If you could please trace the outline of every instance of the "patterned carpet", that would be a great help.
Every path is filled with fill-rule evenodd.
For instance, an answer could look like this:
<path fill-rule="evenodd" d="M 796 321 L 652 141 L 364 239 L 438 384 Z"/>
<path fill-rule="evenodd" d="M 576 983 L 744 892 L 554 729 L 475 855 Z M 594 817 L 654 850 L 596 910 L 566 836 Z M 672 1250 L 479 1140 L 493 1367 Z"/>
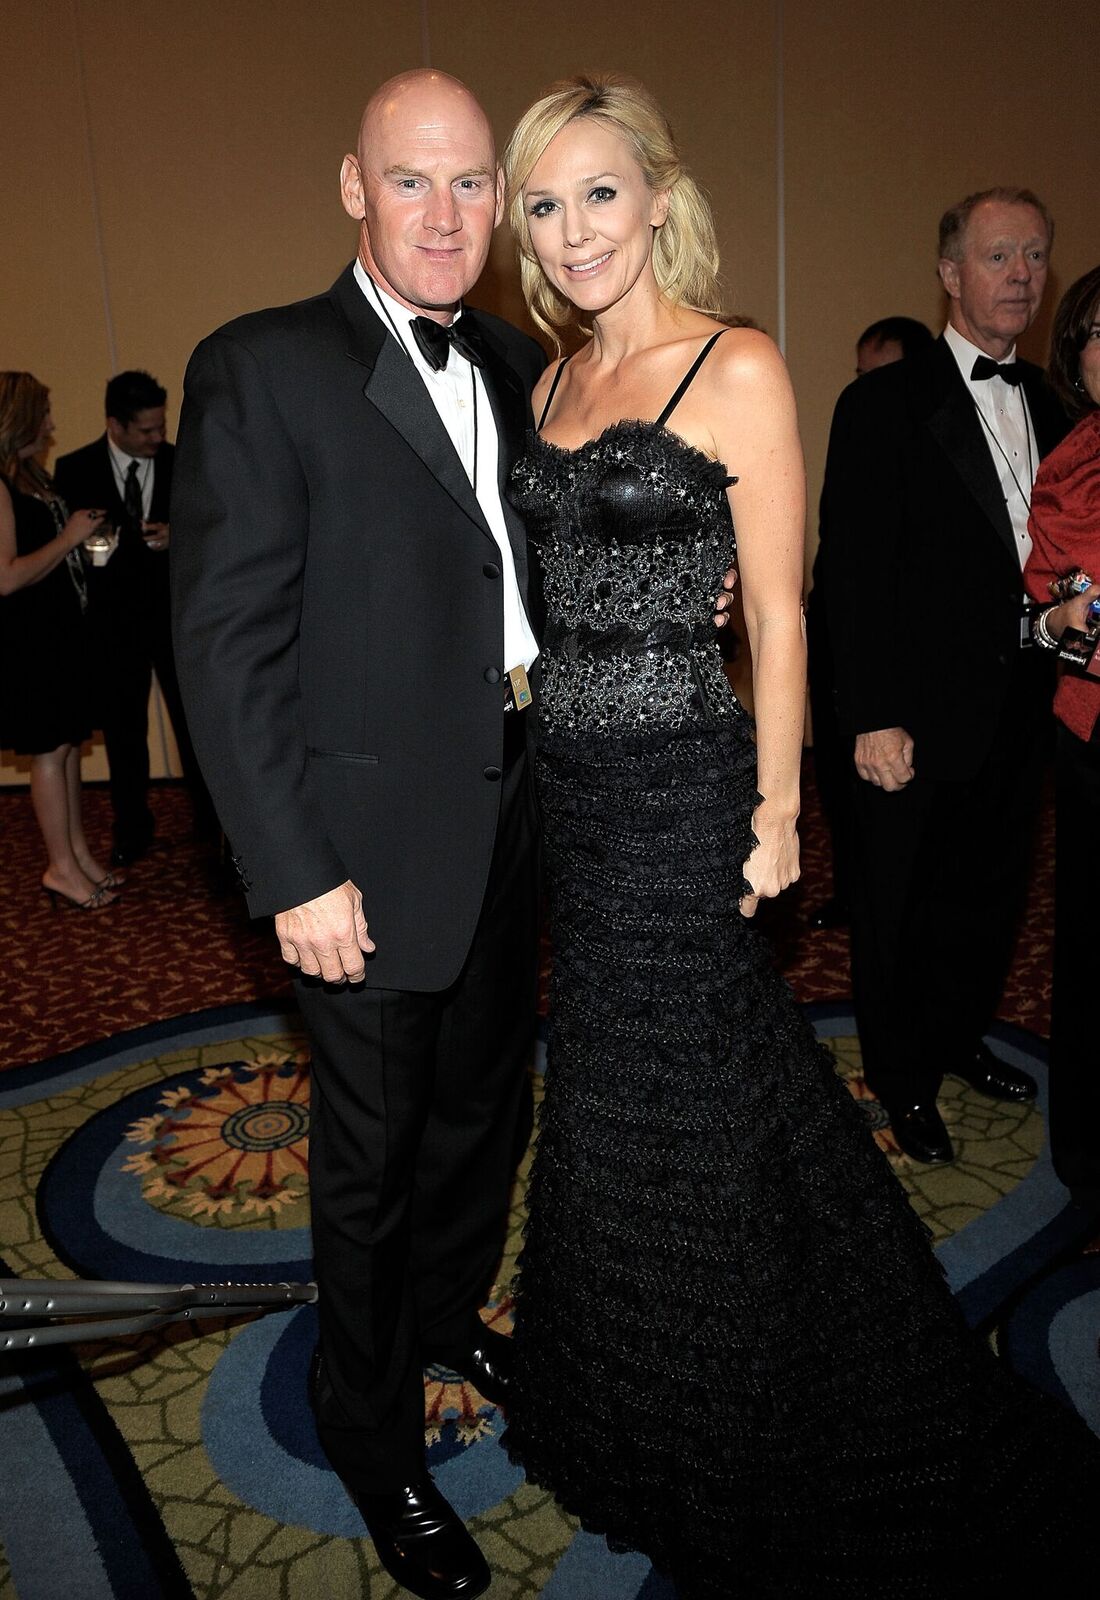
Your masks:
<path fill-rule="evenodd" d="M 27 793 L 0 791 L 0 942 L 4 955 L 4 982 L 0 993 L 0 1068 L 45 1058 L 145 1023 L 183 1015 L 201 1007 L 291 994 L 269 927 L 248 922 L 242 897 L 228 886 L 211 851 L 191 840 L 190 806 L 180 786 L 156 785 L 152 796 L 160 845 L 131 869 L 126 893 L 115 905 L 98 912 L 54 911 L 40 888 L 42 850 Z M 84 792 L 88 838 L 105 862 L 110 848 L 110 809 L 106 789 L 92 786 Z"/>
<path fill-rule="evenodd" d="M 308 1060 L 269 935 L 246 924 L 238 901 L 190 841 L 182 795 L 168 786 L 155 795 L 163 847 L 136 868 L 122 905 L 101 915 L 53 914 L 35 893 L 34 838 L 26 796 L 2 795 L 8 986 L 0 1003 L 6 1072 L 0 1073 L 0 1276 L 90 1276 L 161 1281 L 301 1279 L 310 1276 L 305 1163 Z M 304 1397 L 304 1372 L 315 1335 L 313 1309 L 185 1327 L 134 1339 L 1 1359 L 0 1448 L 9 1468 L 0 1507 L 0 1597 L 24 1600 L 238 1600 L 397 1599 L 349 1502 L 321 1457 Z M 1089 1247 L 1090 1219 L 1068 1208 L 1043 1153 L 1043 1108 L 993 1106 L 950 1078 L 941 1102 L 960 1154 L 951 1168 L 915 1168 L 895 1151 L 880 1111 L 863 1086 L 849 1003 L 844 935 L 808 933 L 805 909 L 825 893 L 824 842 L 810 791 L 804 832 L 806 876 L 799 901 L 769 911 L 784 965 L 933 1237 L 969 1320 L 986 1327 L 1013 1364 L 1086 1415 L 1100 1433 L 1100 1254 Z M 499 1448 L 500 1415 L 454 1375 L 435 1369 L 426 1376 L 427 1434 L 435 1477 L 477 1534 L 494 1572 L 492 1600 L 674 1600 L 671 1589 L 639 1555 L 614 1555 L 523 1481 Z M 1027 1029 L 1044 1025 L 1049 834 L 1045 835 L 1023 949 L 992 1046 L 1046 1082 L 1041 1042 Z M 520 1173 L 505 1256 L 488 1316 L 505 1320 L 524 1200 Z M 95 829 L 106 827 L 105 795 L 88 796 Z"/>
<path fill-rule="evenodd" d="M 189 804 L 179 786 L 165 783 L 153 791 L 160 846 L 132 869 L 126 893 L 118 905 L 91 915 L 52 910 L 39 888 L 41 848 L 26 792 L 0 791 L 0 948 L 4 953 L 4 981 L 0 989 L 0 1067 L 42 1059 L 138 1025 L 179 1016 L 207 1006 L 289 997 L 290 987 L 267 924 L 249 923 L 242 901 L 208 851 L 191 841 Z M 801 1001 L 831 1000 L 849 995 L 847 934 L 843 931 L 811 932 L 807 917 L 829 891 L 828 843 L 809 766 L 803 787 L 803 880 L 789 896 L 759 913 L 775 943 L 779 963 Z M 1029 904 L 1000 1017 L 1045 1036 L 1049 1023 L 1053 832 L 1049 805 L 1044 817 Z M 85 791 L 89 839 L 105 853 L 109 847 L 109 802 L 103 787 Z"/>

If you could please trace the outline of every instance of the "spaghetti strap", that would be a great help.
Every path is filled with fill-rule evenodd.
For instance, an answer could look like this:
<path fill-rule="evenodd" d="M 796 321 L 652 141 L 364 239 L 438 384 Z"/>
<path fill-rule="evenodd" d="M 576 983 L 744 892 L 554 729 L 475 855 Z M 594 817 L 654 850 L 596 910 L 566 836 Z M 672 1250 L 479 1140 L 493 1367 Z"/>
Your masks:
<path fill-rule="evenodd" d="M 661 414 L 656 420 L 654 426 L 660 428 L 665 426 L 716 342 L 729 328 L 723 328 L 709 339 L 698 355 Z"/>
<path fill-rule="evenodd" d="M 572 356 L 565 356 L 560 362 L 552 382 L 540 416 L 535 431 L 540 432 L 544 424 L 565 366 Z"/>

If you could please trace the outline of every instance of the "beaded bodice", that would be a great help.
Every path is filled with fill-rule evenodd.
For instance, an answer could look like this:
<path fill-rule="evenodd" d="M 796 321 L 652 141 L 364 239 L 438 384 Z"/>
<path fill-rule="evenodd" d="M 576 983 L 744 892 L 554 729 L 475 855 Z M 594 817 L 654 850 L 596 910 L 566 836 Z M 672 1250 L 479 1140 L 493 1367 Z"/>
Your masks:
<path fill-rule="evenodd" d="M 547 619 L 543 637 L 540 726 L 546 733 L 606 729 L 632 731 L 725 719 L 741 714 L 725 677 L 712 618 L 714 599 L 734 555 L 734 531 L 725 489 L 732 480 L 724 467 L 660 423 L 625 420 L 573 451 L 558 447 L 536 435 L 511 475 L 511 497 L 524 518 L 541 574 Z"/>

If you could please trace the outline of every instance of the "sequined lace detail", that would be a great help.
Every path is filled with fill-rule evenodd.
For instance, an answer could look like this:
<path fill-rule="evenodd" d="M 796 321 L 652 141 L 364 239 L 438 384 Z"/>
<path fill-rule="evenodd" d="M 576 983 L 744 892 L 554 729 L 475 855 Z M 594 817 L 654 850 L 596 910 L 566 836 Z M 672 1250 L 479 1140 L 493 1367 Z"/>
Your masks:
<path fill-rule="evenodd" d="M 745 714 L 730 690 L 717 650 L 683 652 L 661 647 L 638 653 L 584 653 L 573 659 L 544 655 L 541 701 L 542 724 L 545 732 L 582 729 L 623 731 L 677 727 L 687 722 L 719 721 Z"/>
<path fill-rule="evenodd" d="M 726 493 L 727 469 L 666 428 L 630 421 L 616 424 L 578 451 L 563 450 L 537 438 L 512 475 L 512 497 L 524 516 L 540 564 L 546 609 L 562 628 L 586 624 L 595 629 L 635 629 L 640 641 L 655 624 L 673 622 L 696 625 L 709 619 L 723 576 L 735 557 L 734 532 Z M 727 720 L 744 715 L 725 678 L 715 632 L 712 640 L 686 648 L 662 647 L 604 651 L 590 641 L 572 657 L 557 656 L 552 645 L 543 649 L 540 724 L 545 732 L 586 727 L 627 731 Z"/>

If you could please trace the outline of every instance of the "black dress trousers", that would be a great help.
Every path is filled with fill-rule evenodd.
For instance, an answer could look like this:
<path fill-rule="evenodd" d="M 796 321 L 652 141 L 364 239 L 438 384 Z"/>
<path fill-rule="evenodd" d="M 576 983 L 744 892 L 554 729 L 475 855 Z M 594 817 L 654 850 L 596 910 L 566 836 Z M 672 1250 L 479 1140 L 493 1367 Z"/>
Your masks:
<path fill-rule="evenodd" d="M 979 771 L 962 780 L 923 775 L 920 741 L 916 740 L 914 778 L 900 792 L 888 792 L 861 780 L 856 786 L 852 961 L 853 992 L 865 1077 L 874 1092 L 893 1112 L 934 1101 L 945 1073 L 956 1070 L 973 1054 L 999 1003 L 1012 954 L 1027 885 L 1043 771 L 1051 735 L 1048 689 L 1023 651 L 997 727 Z"/>
<path fill-rule="evenodd" d="M 816 580 L 807 604 L 808 686 L 813 728 L 813 762 L 820 800 L 829 829 L 832 849 L 833 896 L 847 904 L 851 900 L 854 788 L 857 781 L 853 761 L 853 739 L 842 732 L 837 712 L 835 675 L 826 604 L 815 585 L 823 580 Z"/>
<path fill-rule="evenodd" d="M 427 993 L 326 986 L 300 979 L 297 994 L 313 1047 L 310 1177 L 315 1269 L 320 1288 L 322 1369 L 317 1401 L 319 1438 L 334 1468 L 353 1488 L 368 1492 L 403 1486 L 424 1469 L 423 1364 L 449 1361 L 470 1350 L 501 1253 L 516 1155 L 530 1130 L 531 1096 L 527 1069 L 535 1022 L 537 954 L 537 873 L 533 798 L 519 712 L 506 717 L 506 731 L 515 749 L 502 774 L 500 817 L 486 891 L 471 950 L 458 980 L 445 991 Z M 370 918 L 370 885 L 363 885 L 366 915 Z"/>
<path fill-rule="evenodd" d="M 208 835 L 216 828 L 213 810 L 192 746 L 180 694 L 172 645 L 167 557 L 121 547 L 112 561 L 121 570 L 92 574 L 92 620 L 98 667 L 98 712 L 108 759 L 115 843 L 142 849 L 153 836 L 154 820 L 149 805 L 148 699 L 154 670 L 176 738 L 184 775 L 193 803 L 198 831 Z"/>

